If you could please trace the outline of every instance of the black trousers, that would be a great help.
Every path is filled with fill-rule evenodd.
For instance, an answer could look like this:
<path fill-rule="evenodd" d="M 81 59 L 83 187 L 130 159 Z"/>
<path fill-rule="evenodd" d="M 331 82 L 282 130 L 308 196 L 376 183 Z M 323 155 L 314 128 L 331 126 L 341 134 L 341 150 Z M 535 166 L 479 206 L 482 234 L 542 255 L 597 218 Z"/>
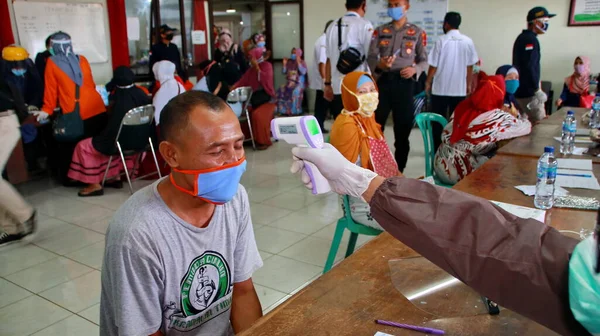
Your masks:
<path fill-rule="evenodd" d="M 449 120 L 457 105 L 467 97 L 444 96 L 432 95 L 431 98 L 432 112 L 438 114 L 442 116 L 447 120 Z M 434 151 L 437 151 L 441 143 L 441 138 L 443 130 L 442 126 L 437 123 L 432 123 L 432 129 L 434 144 Z"/>
<path fill-rule="evenodd" d="M 315 113 L 315 117 L 317 120 L 322 130 L 324 130 L 324 123 L 327 117 L 327 112 L 330 111 L 331 103 L 324 98 L 324 90 L 317 90 L 316 93 L 315 107 L 314 109 Z"/>
<path fill-rule="evenodd" d="M 330 112 L 333 117 L 334 121 L 340 113 L 343 109 L 343 105 L 342 98 L 341 94 L 339 95 L 334 95 L 334 99 L 330 102 Z"/>
<path fill-rule="evenodd" d="M 395 139 L 395 159 L 398 165 L 399 170 L 403 172 L 406 166 L 410 147 L 409 137 L 414 123 L 413 103 L 415 86 L 416 82 L 412 79 L 404 79 L 398 73 L 384 73 L 377 83 L 379 88 L 379 104 L 376 113 L 376 122 L 384 128 L 390 112 L 392 112 L 394 127 L 393 127 Z"/>

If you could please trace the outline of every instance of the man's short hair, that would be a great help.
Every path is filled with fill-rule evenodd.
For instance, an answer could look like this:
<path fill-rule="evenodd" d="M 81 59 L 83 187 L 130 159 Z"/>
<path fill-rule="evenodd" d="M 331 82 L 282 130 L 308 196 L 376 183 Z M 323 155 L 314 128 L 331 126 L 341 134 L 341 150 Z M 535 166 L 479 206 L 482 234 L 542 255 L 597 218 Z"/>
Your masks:
<path fill-rule="evenodd" d="M 184 132 L 189 122 L 189 116 L 193 109 L 197 107 L 204 107 L 212 112 L 222 112 L 227 106 L 222 99 L 210 93 L 201 91 L 196 91 L 192 90 L 179 95 L 170 100 L 160 113 L 160 131 L 162 138 L 170 142 L 176 139 L 178 135 Z"/>
<path fill-rule="evenodd" d="M 346 0 L 346 4 L 345 5 L 347 10 L 358 9 L 362 7 L 362 6 L 366 1 L 367 0 Z"/>
<path fill-rule="evenodd" d="M 329 27 L 334 21 L 335 20 L 330 20 L 326 23 L 324 32 L 326 32 Z"/>
<path fill-rule="evenodd" d="M 459 29 L 462 20 L 461 17 L 460 13 L 456 12 L 449 12 L 445 15 L 444 22 L 446 23 L 451 27 L 455 29 Z"/>
<path fill-rule="evenodd" d="M 52 35 L 50 35 L 46 38 L 45 43 L 46 48 L 50 47 L 51 39 Z M 41 74 L 42 76 L 44 75 L 42 74 Z"/>

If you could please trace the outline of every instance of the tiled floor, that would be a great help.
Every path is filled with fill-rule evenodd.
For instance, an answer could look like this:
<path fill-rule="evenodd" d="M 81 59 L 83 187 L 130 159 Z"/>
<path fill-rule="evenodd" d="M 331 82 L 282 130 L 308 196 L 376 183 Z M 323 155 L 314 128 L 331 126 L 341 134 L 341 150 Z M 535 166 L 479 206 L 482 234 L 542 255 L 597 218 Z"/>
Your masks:
<path fill-rule="evenodd" d="M 48 179 L 19 186 L 20 190 L 37 209 L 39 214 L 39 232 L 26 243 L 0 249 L 0 335 L 98 335 L 101 266 L 104 249 L 104 234 L 113 213 L 129 196 L 127 189 L 119 190 L 108 189 L 103 197 L 79 199 L 75 190 L 57 186 Z M 261 152 L 247 151 L 248 169 L 241 181 L 249 193 L 255 235 L 265 266 L 255 273 L 253 278 L 264 310 L 268 312 L 319 276 L 322 272 L 332 239 L 336 222 L 341 213 L 337 195 L 314 196 L 304 189 L 299 179 L 289 173 L 291 158 L 290 146 L 284 143 L 276 143 L 272 148 Z M 411 136 L 413 147 L 406 173 L 409 177 L 420 177 L 424 171 L 423 145 L 419 131 L 414 129 Z M 386 132 L 389 144 L 394 144 L 390 126 Z M 369 237 L 359 237 L 358 246 L 370 241 Z M 136 191 L 148 182 L 135 182 Z M 344 250 L 340 248 L 338 260 L 342 259 Z"/>

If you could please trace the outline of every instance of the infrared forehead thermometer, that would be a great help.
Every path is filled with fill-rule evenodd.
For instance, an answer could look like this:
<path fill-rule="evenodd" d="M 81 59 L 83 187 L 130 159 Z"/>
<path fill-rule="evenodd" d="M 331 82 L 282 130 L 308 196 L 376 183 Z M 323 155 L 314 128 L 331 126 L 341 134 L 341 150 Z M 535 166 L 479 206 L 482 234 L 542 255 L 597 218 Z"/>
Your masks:
<path fill-rule="evenodd" d="M 283 140 L 290 144 L 301 147 L 322 148 L 324 143 L 323 134 L 317 121 L 314 116 L 304 116 L 298 117 L 276 118 L 271 121 L 271 131 L 275 139 L 279 140 Z M 305 169 L 311 180 L 312 184 L 312 193 L 315 195 L 330 192 L 331 188 L 328 181 L 322 175 L 314 164 L 304 161 Z"/>

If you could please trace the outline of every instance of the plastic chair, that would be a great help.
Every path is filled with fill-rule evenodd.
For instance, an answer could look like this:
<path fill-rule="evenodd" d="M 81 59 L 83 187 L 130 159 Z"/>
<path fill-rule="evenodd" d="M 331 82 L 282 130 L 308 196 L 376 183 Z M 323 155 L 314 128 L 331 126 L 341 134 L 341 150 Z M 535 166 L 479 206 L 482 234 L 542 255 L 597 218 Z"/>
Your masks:
<path fill-rule="evenodd" d="M 341 242 L 346 229 L 351 232 L 345 256 L 345 259 L 354 253 L 358 236 L 360 234 L 375 236 L 379 235 L 382 231 L 358 223 L 353 220 L 351 216 L 349 201 L 349 197 L 345 194 L 343 197 L 343 209 L 344 215 L 338 220 L 335 232 L 323 273 L 327 273 L 333 266 Z"/>
<path fill-rule="evenodd" d="M 423 137 L 425 153 L 425 171 L 426 177 L 431 176 L 433 177 L 437 185 L 448 187 L 452 187 L 452 185 L 448 185 L 441 182 L 435 177 L 433 166 L 434 164 L 435 153 L 432 126 L 432 122 L 440 123 L 443 129 L 449 122 L 442 116 L 434 113 L 421 112 L 423 113 L 418 114 L 415 119 Z"/>
<path fill-rule="evenodd" d="M 241 87 L 233 90 L 228 94 L 227 98 L 227 102 L 231 104 L 236 103 L 242 103 L 242 114 L 238 118 L 240 122 L 247 122 L 249 130 L 250 135 L 250 139 L 252 143 L 253 149 L 256 150 L 256 146 L 253 134 L 250 116 L 249 114 L 248 107 L 252 97 L 253 91 L 251 87 Z"/>
<path fill-rule="evenodd" d="M 130 176 L 127 167 L 125 157 L 143 153 L 149 151 L 152 153 L 159 177 L 162 177 L 160 171 L 152 140 L 154 129 L 153 125 L 154 113 L 154 105 L 144 105 L 130 110 L 125 114 L 118 131 L 115 142 L 122 162 L 129 186 L 130 192 L 133 195 L 133 189 Z M 103 188 L 108 175 L 109 169 L 114 156 L 110 155 L 102 182 Z M 133 168 L 132 172 L 133 174 L 136 170 L 143 155 L 140 155 Z M 139 179 L 156 174 L 151 172 L 151 174 L 136 178 Z"/>

